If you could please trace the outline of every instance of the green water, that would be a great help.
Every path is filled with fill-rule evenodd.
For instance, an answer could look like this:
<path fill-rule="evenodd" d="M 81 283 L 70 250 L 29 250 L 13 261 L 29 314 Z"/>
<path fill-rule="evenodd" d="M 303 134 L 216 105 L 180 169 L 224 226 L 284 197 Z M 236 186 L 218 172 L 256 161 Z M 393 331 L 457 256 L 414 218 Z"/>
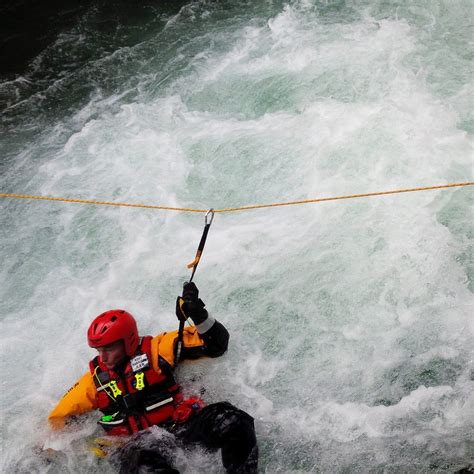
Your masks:
<path fill-rule="evenodd" d="M 2 81 L 1 190 L 10 192 L 203 208 L 233 206 L 472 181 L 473 86 L 472 39 L 472 1 L 360 2 L 197 2 L 175 6 L 147 3 L 137 10 L 118 2 L 111 8 L 95 2 L 17 77 Z M 231 331 L 230 351 L 222 358 L 184 367 L 179 378 L 205 388 L 207 401 L 229 400 L 255 417 L 261 455 L 260 472 L 454 472 L 474 462 L 473 302 L 472 189 L 467 188 L 217 215 L 195 280 L 209 309 Z M 125 307 L 137 317 L 142 334 L 175 329 L 174 300 L 188 274 L 185 266 L 194 256 L 203 225 L 202 215 L 2 199 L 0 298 L 2 381 L 2 472 L 107 472 L 111 467 L 86 453 L 83 440 L 97 431 L 93 415 L 67 434 L 51 435 L 44 420 L 60 396 L 86 369 L 92 355 L 84 336 L 91 318 L 108 308 Z M 181 472 L 223 472 L 217 454 L 178 451 L 175 463 Z M 32 448 L 45 442 L 64 454 L 53 466 L 43 465 Z"/>

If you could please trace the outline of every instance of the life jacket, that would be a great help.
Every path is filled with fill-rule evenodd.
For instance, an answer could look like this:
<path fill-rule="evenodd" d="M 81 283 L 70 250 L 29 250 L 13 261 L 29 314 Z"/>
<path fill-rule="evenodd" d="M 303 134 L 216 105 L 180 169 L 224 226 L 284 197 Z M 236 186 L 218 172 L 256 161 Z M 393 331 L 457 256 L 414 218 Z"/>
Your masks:
<path fill-rule="evenodd" d="M 176 407 L 182 401 L 182 397 L 179 393 L 179 385 L 175 382 L 171 367 L 163 360 L 159 361 L 159 372 L 155 371 L 152 365 L 151 346 L 152 336 L 142 338 L 136 352 L 130 359 L 122 373 L 118 373 L 106 367 L 100 360 L 99 355 L 88 364 L 96 387 L 98 408 L 105 414 L 98 423 L 102 426 L 109 435 L 129 435 L 151 426 L 172 422 Z"/>

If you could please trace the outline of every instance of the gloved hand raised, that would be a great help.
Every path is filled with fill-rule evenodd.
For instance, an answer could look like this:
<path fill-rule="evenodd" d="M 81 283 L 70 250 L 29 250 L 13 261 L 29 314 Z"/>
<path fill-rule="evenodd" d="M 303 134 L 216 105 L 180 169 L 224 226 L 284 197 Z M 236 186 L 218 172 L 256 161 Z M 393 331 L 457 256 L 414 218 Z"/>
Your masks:
<path fill-rule="evenodd" d="M 184 283 L 182 297 L 177 297 L 176 308 L 176 315 L 180 321 L 185 321 L 189 316 L 197 326 L 208 318 L 208 312 L 204 309 L 205 305 L 202 300 L 198 298 L 199 290 L 193 282 Z"/>

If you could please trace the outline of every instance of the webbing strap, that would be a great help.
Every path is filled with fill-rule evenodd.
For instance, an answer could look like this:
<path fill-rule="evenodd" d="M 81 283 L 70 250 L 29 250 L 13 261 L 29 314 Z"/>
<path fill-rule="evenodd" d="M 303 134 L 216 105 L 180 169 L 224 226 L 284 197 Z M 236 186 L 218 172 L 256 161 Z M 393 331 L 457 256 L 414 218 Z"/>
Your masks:
<path fill-rule="evenodd" d="M 211 225 L 214 217 L 214 212 L 212 208 L 205 214 L 205 224 L 202 236 L 197 250 L 196 255 L 193 261 L 187 265 L 187 268 L 192 268 L 192 273 L 189 282 L 192 282 L 195 273 L 203 252 L 209 231 Z M 184 301 L 182 298 L 178 298 L 179 308 L 183 316 L 183 317 L 180 321 L 178 332 L 178 337 L 176 349 L 175 360 L 175 366 L 177 365 L 180 359 L 182 350 L 185 319 L 186 316 L 182 308 Z M 210 216 L 208 221 L 209 214 Z"/>
<path fill-rule="evenodd" d="M 175 356 L 175 368 L 179 362 L 181 356 L 183 341 L 184 332 L 184 328 L 185 322 L 181 319 L 180 322 L 178 332 L 178 337 Z"/>
<path fill-rule="evenodd" d="M 197 250 L 195 258 L 192 262 L 187 265 L 187 268 L 191 269 L 192 267 L 192 273 L 189 281 L 191 282 L 192 281 L 198 265 L 202 255 L 208 234 L 211 224 L 212 220 L 211 222 L 205 224 L 205 225 L 201 239 Z"/>

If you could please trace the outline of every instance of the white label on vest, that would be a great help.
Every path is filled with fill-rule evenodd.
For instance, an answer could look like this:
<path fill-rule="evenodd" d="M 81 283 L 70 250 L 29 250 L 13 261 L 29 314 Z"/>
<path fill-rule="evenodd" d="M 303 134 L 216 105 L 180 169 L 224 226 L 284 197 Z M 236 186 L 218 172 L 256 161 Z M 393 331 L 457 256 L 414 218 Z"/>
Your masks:
<path fill-rule="evenodd" d="M 142 355 L 138 355 L 132 359 L 131 360 L 131 365 L 133 372 L 136 372 L 144 368 L 149 366 L 149 362 L 146 354 L 140 354 Z"/>

